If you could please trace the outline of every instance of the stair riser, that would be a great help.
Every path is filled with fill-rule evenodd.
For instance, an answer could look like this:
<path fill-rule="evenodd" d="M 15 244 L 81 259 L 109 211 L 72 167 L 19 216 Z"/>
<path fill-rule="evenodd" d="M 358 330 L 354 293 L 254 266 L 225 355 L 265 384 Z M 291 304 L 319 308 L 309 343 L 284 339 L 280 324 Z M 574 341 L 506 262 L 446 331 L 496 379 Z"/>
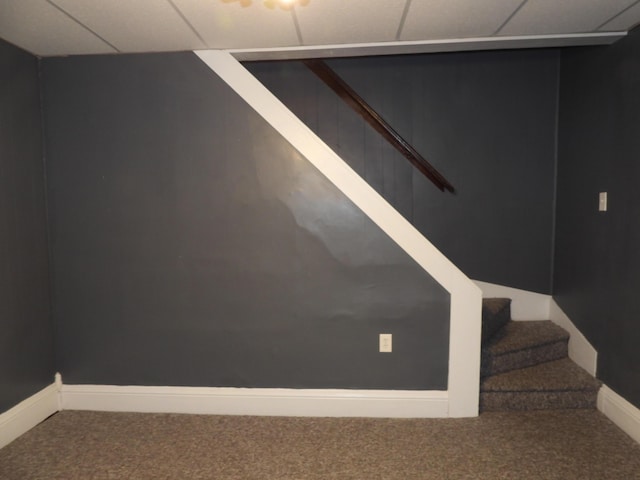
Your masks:
<path fill-rule="evenodd" d="M 556 342 L 527 349 L 496 356 L 484 355 L 482 359 L 481 376 L 485 377 L 535 365 L 567 357 L 568 353 L 568 341 L 559 341 Z"/>
<path fill-rule="evenodd" d="M 568 391 L 563 392 L 508 392 L 492 393 L 494 392 L 481 393 L 480 398 L 480 410 L 484 412 L 493 411 L 521 411 L 555 409 L 592 409 L 597 407 L 597 391 Z"/>
<path fill-rule="evenodd" d="M 482 343 L 484 344 L 511 320 L 511 311 L 510 307 L 511 301 L 510 299 L 484 299 L 482 311 Z"/>

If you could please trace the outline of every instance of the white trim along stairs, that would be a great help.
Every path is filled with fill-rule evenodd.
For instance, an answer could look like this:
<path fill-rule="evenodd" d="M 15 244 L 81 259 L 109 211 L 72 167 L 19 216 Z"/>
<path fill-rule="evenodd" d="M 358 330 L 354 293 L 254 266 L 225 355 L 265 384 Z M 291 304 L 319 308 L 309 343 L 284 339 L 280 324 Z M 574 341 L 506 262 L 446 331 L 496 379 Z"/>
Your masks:
<path fill-rule="evenodd" d="M 478 415 L 481 312 L 481 290 L 353 170 L 281 102 L 237 60 L 229 52 L 206 50 L 195 52 L 197 56 L 325 176 L 419 265 L 433 277 L 451 296 L 448 392 L 448 402 L 447 417 L 473 417 Z"/>
<path fill-rule="evenodd" d="M 568 347 L 569 333 L 549 320 L 542 319 L 534 321 L 511 321 L 511 298 L 485 298 L 483 302 L 483 314 L 480 411 L 510 411 L 550 409 L 572 409 L 597 408 L 597 395 L 602 383 L 568 358 Z"/>
<path fill-rule="evenodd" d="M 252 414 L 277 415 L 275 408 L 286 408 L 281 414 L 310 416 L 317 415 L 341 416 L 354 415 L 357 411 L 369 416 L 404 417 L 446 417 L 447 401 L 445 392 L 359 391 L 290 391 L 286 389 L 223 389 L 200 387 L 158 387 L 91 385 L 64 385 L 58 373 L 54 383 L 0 415 L 0 449 L 51 415 L 62 410 L 86 410 L 185 413 L 204 413 L 245 415 Z M 614 423 L 640 444 L 640 410 L 605 385 L 598 394 L 597 408 Z M 500 286 L 493 286 L 493 294 L 504 292 Z M 529 301 L 539 299 L 538 294 L 533 294 Z M 520 296 L 527 296 L 527 292 L 519 291 Z M 519 301 L 517 295 L 511 305 Z"/>

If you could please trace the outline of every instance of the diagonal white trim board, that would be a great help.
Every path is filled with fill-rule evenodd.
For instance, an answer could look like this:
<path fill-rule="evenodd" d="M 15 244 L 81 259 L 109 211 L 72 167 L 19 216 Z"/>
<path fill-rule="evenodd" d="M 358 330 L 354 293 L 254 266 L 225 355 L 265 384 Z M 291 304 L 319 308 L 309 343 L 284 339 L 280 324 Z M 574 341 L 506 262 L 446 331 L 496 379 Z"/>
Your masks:
<path fill-rule="evenodd" d="M 59 383 L 57 382 L 48 386 L 0 415 L 0 448 L 5 446 L 53 414 L 59 411 Z"/>
<path fill-rule="evenodd" d="M 251 388 L 201 387 L 78 385 L 64 385 L 61 390 L 61 406 L 63 410 L 89 410 L 125 412 L 279 416 L 342 417 L 431 418 L 447 417 L 448 413 L 448 392 L 436 391 L 402 391 L 356 390 Z"/>
<path fill-rule="evenodd" d="M 640 410 L 630 403 L 604 384 L 598 394 L 598 399 L 597 403 L 598 409 L 614 423 L 638 443 L 640 443 Z"/>
<path fill-rule="evenodd" d="M 306 158 L 409 255 L 451 294 L 451 309 L 448 388 L 449 402 L 448 415 L 452 417 L 478 416 L 481 315 L 481 293 L 479 288 L 472 282 L 376 192 L 228 52 L 208 50 L 194 52 L 208 66 Z"/>

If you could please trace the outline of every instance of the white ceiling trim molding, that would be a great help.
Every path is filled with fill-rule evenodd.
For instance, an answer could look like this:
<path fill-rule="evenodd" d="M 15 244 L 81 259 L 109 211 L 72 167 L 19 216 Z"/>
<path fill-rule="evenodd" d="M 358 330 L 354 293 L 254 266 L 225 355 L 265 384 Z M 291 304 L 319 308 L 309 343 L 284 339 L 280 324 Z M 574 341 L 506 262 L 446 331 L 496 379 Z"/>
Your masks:
<path fill-rule="evenodd" d="M 630 30 L 640 22 L 640 0 L 467 0 L 310 0 L 305 6 L 285 10 L 264 8 L 261 0 L 253 0 L 253 8 L 243 8 L 240 3 L 226 0 L 110 0 L 0 0 L 0 38 L 39 56 L 185 51 L 202 48 L 223 50 L 234 49 L 256 58 L 300 58 L 309 49 L 315 57 L 405 54 L 507 48 L 560 47 L 609 43 L 620 38 L 617 32 Z"/>
<path fill-rule="evenodd" d="M 375 43 L 321 45 L 266 48 L 228 49 L 227 51 L 240 61 L 271 60 L 288 60 L 307 58 L 320 58 L 409 54 L 506 49 L 545 48 L 581 46 L 606 45 L 611 44 L 626 36 L 627 32 L 606 32 L 575 34 L 485 37 L 475 38 L 436 40 L 379 42 Z"/>

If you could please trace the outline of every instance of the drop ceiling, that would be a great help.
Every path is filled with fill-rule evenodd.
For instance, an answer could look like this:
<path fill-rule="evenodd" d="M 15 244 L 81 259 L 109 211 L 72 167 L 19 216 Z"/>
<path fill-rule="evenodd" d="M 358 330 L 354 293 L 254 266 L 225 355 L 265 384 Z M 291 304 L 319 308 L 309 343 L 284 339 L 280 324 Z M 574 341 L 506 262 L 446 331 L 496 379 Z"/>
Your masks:
<path fill-rule="evenodd" d="M 640 22 L 640 0 L 309 0 L 307 5 L 291 9 L 267 8 L 261 0 L 0 0 L 0 38 L 39 56 L 78 55 L 216 49 L 230 50 L 241 59 L 355 55 L 482 49 L 606 44 L 615 41 Z"/>

